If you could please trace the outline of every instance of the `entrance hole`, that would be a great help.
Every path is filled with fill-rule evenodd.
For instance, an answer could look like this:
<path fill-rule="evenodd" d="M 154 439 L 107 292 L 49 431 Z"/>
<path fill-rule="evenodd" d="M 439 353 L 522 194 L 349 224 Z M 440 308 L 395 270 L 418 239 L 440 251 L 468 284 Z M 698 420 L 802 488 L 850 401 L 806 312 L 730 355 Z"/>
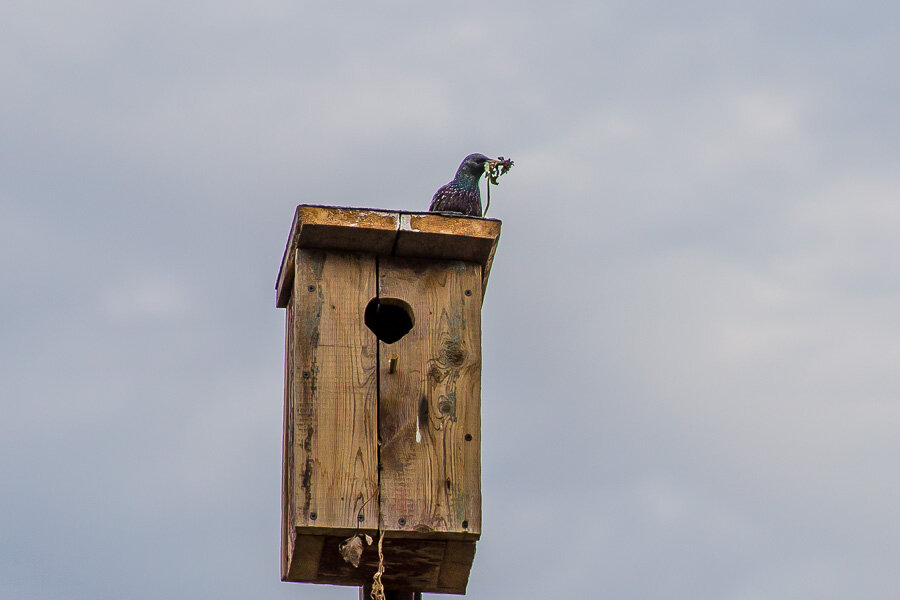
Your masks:
<path fill-rule="evenodd" d="M 366 325 L 376 336 L 381 341 L 391 344 L 401 339 L 411 330 L 414 324 L 414 316 L 410 305 L 402 300 L 393 298 L 374 298 L 367 304 L 364 315 L 364 321 Z"/>

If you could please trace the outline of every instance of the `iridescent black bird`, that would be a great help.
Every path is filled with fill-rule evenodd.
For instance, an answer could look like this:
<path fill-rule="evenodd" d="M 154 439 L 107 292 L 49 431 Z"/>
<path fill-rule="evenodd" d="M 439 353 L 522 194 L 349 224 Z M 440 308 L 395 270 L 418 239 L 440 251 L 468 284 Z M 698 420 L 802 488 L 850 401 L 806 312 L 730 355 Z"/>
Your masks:
<path fill-rule="evenodd" d="M 475 153 L 468 156 L 461 163 L 453 180 L 437 190 L 432 200 L 429 211 L 440 212 L 454 212 L 466 215 L 480 217 L 482 216 L 482 209 L 479 184 L 480 177 L 484 172 L 484 164 L 492 159 L 482 154 Z"/>

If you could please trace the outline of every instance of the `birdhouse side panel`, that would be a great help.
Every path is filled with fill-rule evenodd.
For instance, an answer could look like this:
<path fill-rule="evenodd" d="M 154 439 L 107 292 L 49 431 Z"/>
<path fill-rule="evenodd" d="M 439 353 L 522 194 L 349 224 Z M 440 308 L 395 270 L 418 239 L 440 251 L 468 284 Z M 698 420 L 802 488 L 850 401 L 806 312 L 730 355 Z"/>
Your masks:
<path fill-rule="evenodd" d="M 292 391 L 293 387 L 293 366 L 294 362 L 293 339 L 293 300 L 289 299 L 286 306 L 285 329 L 285 364 L 284 387 L 283 444 L 282 511 L 281 576 L 283 580 L 287 578 L 290 570 L 290 559 L 294 551 L 294 524 L 293 471 L 294 458 L 293 441 L 294 428 Z"/>
<path fill-rule="evenodd" d="M 379 257 L 379 294 L 381 299 L 397 299 L 408 303 L 413 313 L 414 325 L 408 334 L 393 344 L 380 343 L 380 390 L 379 423 L 382 446 L 381 497 L 386 529 L 405 532 L 436 532 L 477 538 L 481 526 L 480 451 L 481 338 L 482 273 L 480 265 L 468 262 Z"/>
<path fill-rule="evenodd" d="M 377 339 L 363 322 L 364 306 L 376 294 L 375 255 L 301 249 L 297 251 L 295 276 L 292 295 L 293 317 L 293 361 L 291 379 L 293 455 L 291 495 L 293 499 L 295 527 L 309 529 L 340 528 L 378 528 L 377 496 Z"/>

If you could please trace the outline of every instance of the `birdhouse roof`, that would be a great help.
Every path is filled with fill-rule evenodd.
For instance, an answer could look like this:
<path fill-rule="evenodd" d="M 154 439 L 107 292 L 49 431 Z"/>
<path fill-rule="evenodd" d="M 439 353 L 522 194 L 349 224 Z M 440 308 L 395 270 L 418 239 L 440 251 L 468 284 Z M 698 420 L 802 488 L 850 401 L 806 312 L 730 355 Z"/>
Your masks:
<path fill-rule="evenodd" d="M 392 211 L 377 209 L 308 205 L 299 205 L 296 210 L 276 283 L 276 307 L 286 307 L 290 296 L 294 273 L 295 250 L 299 248 L 365 252 L 391 256 L 470 261 L 482 265 L 482 286 L 486 287 L 501 228 L 501 220 L 427 212 Z"/>

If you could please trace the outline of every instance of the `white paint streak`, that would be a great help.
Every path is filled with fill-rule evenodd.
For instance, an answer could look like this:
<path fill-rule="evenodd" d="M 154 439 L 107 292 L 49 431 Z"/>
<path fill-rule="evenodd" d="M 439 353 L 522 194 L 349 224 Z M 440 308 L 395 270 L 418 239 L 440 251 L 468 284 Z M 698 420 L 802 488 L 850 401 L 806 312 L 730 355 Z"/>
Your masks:
<path fill-rule="evenodd" d="M 420 423 L 419 416 L 417 416 L 416 427 L 416 442 L 421 444 L 421 440 L 422 436 L 421 437 Z"/>

